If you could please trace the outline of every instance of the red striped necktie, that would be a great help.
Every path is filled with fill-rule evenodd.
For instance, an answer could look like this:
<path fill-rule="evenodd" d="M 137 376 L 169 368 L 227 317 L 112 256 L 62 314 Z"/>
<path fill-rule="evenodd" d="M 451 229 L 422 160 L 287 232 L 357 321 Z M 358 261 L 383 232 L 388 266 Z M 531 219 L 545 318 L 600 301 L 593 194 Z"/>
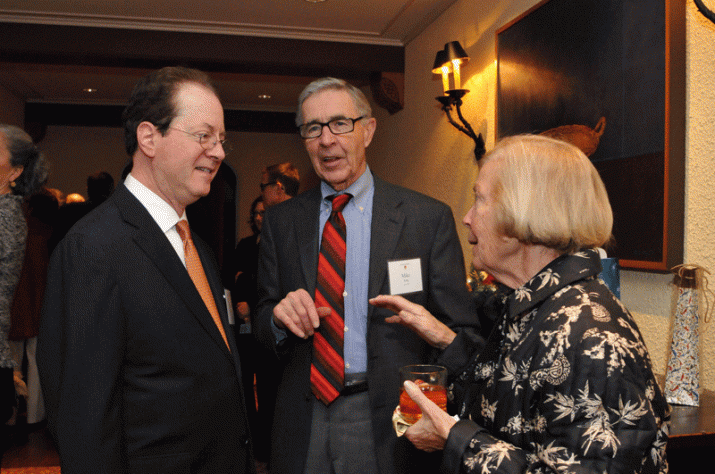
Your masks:
<path fill-rule="evenodd" d="M 338 397 L 344 385 L 344 364 L 343 351 L 344 329 L 344 304 L 346 241 L 346 226 L 342 211 L 352 196 L 348 193 L 329 197 L 332 201 L 332 212 L 324 227 L 320 249 L 315 297 L 316 307 L 331 307 L 331 314 L 321 319 L 320 326 L 313 339 L 313 362 L 311 366 L 311 387 L 314 395 L 327 406 Z"/>

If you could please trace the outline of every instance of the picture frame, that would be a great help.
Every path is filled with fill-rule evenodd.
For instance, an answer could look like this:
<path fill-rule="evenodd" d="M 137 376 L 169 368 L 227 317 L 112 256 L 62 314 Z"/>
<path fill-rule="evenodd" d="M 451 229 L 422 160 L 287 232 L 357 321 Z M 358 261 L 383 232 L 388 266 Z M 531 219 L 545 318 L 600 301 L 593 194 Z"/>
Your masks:
<path fill-rule="evenodd" d="M 544 0 L 497 31 L 497 138 L 524 133 L 540 133 L 572 142 L 584 150 L 598 170 L 606 186 L 614 215 L 613 240 L 607 249 L 609 257 L 618 258 L 622 268 L 667 272 L 683 260 L 685 117 L 685 0 Z"/>

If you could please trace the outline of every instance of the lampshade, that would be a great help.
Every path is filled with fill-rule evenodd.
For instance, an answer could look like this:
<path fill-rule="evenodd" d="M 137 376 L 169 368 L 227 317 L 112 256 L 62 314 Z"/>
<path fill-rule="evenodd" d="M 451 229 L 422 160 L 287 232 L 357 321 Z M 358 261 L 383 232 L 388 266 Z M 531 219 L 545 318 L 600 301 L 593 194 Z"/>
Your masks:
<path fill-rule="evenodd" d="M 446 66 L 451 68 L 451 64 L 448 59 L 446 50 L 441 50 L 437 52 L 434 63 L 432 71 L 435 74 L 442 74 L 442 66 Z"/>
<path fill-rule="evenodd" d="M 450 62 L 455 60 L 459 60 L 460 64 L 465 64 L 469 61 L 469 57 L 466 52 L 458 41 L 453 41 L 446 44 L 443 50 L 447 56 L 445 60 Z"/>

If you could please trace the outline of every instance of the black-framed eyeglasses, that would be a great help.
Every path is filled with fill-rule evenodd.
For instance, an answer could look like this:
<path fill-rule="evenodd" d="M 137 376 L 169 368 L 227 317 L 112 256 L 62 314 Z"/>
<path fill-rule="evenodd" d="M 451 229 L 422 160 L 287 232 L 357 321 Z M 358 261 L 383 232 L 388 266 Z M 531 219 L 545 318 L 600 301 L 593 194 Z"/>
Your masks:
<path fill-rule="evenodd" d="M 261 183 L 259 184 L 261 192 L 262 192 L 269 186 L 278 184 L 278 182 L 276 181 L 270 181 L 266 183 Z"/>
<path fill-rule="evenodd" d="M 226 139 L 221 139 L 214 135 L 204 132 L 190 132 L 174 127 L 168 127 L 168 128 L 182 132 L 196 139 L 202 148 L 206 150 L 211 150 L 220 142 L 226 156 L 231 150 L 233 149 L 231 143 Z"/>
<path fill-rule="evenodd" d="M 332 134 L 337 135 L 348 133 L 354 131 L 354 123 L 366 117 L 365 115 L 355 118 L 337 118 L 325 123 L 315 121 L 300 125 L 299 129 L 301 137 L 307 139 L 320 137 L 325 126 L 327 125 Z"/>

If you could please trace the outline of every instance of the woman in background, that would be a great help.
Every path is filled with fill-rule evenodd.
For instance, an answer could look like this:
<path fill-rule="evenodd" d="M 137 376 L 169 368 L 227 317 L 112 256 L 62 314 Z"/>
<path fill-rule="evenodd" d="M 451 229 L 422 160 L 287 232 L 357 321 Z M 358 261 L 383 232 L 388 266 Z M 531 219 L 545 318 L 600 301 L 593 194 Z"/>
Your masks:
<path fill-rule="evenodd" d="M 15 405 L 15 386 L 13 378 L 13 372 L 16 366 L 9 347 L 8 336 L 10 325 L 10 311 L 14 293 L 21 271 L 27 234 L 27 226 L 22 209 L 23 199 L 38 190 L 46 181 L 48 172 L 44 159 L 33 143 L 31 137 L 20 128 L 10 125 L 0 124 L 0 421 L 2 428 L 0 435 L 0 454 L 6 450 L 9 441 L 10 429 L 6 424 L 12 418 Z"/>

